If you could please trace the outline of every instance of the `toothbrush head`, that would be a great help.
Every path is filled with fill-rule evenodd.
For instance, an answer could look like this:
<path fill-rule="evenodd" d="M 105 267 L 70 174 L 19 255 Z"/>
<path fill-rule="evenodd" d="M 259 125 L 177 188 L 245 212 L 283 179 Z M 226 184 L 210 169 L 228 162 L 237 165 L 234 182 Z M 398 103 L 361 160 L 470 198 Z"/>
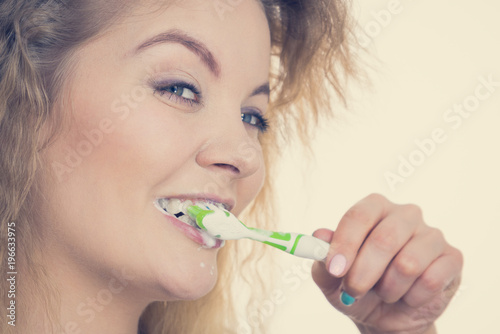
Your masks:
<path fill-rule="evenodd" d="M 197 226 L 201 229 L 206 231 L 207 230 L 205 226 L 203 224 L 203 219 L 208 215 L 214 213 L 214 210 L 204 209 L 199 206 L 195 205 L 192 205 L 186 208 L 189 216 L 195 220 Z"/>
<path fill-rule="evenodd" d="M 206 232 L 213 237 L 225 240 L 234 240 L 247 237 L 250 232 L 248 228 L 232 214 L 228 211 L 214 207 L 209 209 L 205 209 L 197 205 L 193 205 L 186 208 L 190 217 L 194 219 L 198 227 Z"/>

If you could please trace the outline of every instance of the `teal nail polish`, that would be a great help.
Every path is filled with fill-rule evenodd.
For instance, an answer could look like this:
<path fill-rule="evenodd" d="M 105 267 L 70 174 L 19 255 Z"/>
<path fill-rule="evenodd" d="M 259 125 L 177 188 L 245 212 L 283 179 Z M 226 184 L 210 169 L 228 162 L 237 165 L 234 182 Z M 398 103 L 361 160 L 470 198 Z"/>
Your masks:
<path fill-rule="evenodd" d="M 344 291 L 341 294 L 340 298 L 342 303 L 347 306 L 348 306 L 352 305 L 355 301 L 356 299 L 348 294 Z"/>

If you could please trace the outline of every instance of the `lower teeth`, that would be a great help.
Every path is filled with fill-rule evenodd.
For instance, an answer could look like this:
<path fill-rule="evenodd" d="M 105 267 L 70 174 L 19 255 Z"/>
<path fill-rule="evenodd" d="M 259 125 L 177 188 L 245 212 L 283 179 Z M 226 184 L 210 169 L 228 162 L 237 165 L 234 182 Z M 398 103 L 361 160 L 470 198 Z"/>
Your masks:
<path fill-rule="evenodd" d="M 178 219 L 185 223 L 186 223 L 195 227 L 198 227 L 194 220 L 192 220 L 190 216 L 183 214 L 178 217 L 176 215 L 177 219 Z"/>

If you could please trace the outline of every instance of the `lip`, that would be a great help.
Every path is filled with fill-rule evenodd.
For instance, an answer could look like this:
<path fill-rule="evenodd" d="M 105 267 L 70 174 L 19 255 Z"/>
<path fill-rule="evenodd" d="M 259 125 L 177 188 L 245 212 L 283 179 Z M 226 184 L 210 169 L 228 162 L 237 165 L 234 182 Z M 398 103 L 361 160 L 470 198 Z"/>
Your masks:
<path fill-rule="evenodd" d="M 164 217 L 170 222 L 178 229 L 187 237 L 196 243 L 205 248 L 212 249 L 216 249 L 220 248 L 224 245 L 224 241 L 220 239 L 212 239 L 216 242 L 213 244 L 208 244 L 207 241 L 200 230 L 185 223 L 174 217 L 165 214 Z"/>

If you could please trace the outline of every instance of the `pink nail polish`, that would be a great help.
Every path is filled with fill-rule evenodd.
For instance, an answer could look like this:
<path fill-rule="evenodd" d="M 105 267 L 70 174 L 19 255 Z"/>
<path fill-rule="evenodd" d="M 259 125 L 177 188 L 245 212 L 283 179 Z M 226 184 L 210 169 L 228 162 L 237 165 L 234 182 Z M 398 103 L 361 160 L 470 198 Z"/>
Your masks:
<path fill-rule="evenodd" d="M 344 272 L 347 262 L 346 257 L 341 254 L 336 254 L 332 259 L 329 266 L 329 273 L 335 276 L 339 276 Z"/>

